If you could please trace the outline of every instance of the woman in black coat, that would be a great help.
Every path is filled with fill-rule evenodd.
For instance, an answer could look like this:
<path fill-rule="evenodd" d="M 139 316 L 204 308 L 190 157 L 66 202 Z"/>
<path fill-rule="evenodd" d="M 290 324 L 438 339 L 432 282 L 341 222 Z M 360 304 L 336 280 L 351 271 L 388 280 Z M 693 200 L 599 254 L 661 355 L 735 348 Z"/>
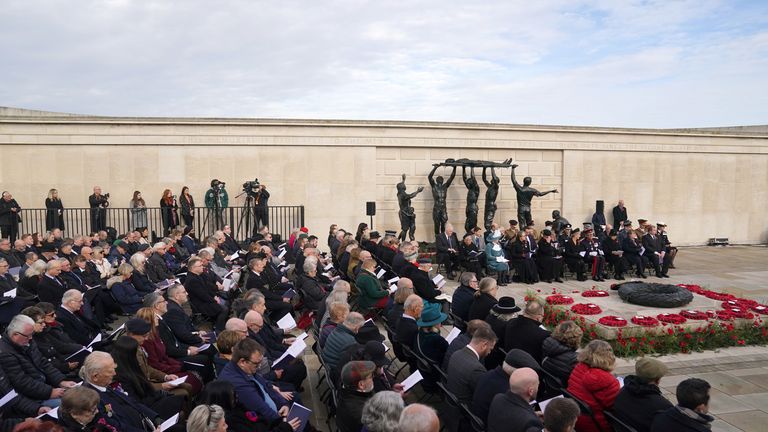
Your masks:
<path fill-rule="evenodd" d="M 459 252 L 460 264 L 468 271 L 474 273 L 479 277 L 482 277 L 482 265 L 485 261 L 485 255 L 479 251 L 478 247 L 474 243 L 472 234 L 466 234 L 463 238 L 459 246 Z"/>
<path fill-rule="evenodd" d="M 524 230 L 518 234 L 517 240 L 509 244 L 508 249 L 510 264 L 515 269 L 517 281 L 523 283 L 532 284 L 539 281 L 538 272 L 536 265 L 532 257 L 529 245 Z"/>
<path fill-rule="evenodd" d="M 474 299 L 470 308 L 467 321 L 476 319 L 485 320 L 492 308 L 498 302 L 496 298 L 498 287 L 496 280 L 489 277 L 487 277 L 482 279 L 478 285 L 478 289 L 474 294 Z"/>
<path fill-rule="evenodd" d="M 564 258 L 565 262 L 571 271 L 577 273 L 577 281 L 586 281 L 585 271 L 586 273 L 586 266 L 580 254 L 581 250 L 579 242 L 580 234 L 580 230 L 577 228 L 571 232 L 570 237 L 565 243 Z"/>
<path fill-rule="evenodd" d="M 53 230 L 54 228 L 58 228 L 63 231 L 65 229 L 63 213 L 63 206 L 62 202 L 58 196 L 58 191 L 55 189 L 51 189 L 45 201 L 46 213 L 46 230 L 49 231 Z"/>
<path fill-rule="evenodd" d="M 557 282 L 562 283 L 560 276 L 562 273 L 562 257 L 553 245 L 553 234 L 550 230 L 546 229 L 542 231 L 542 237 L 539 241 L 535 259 L 542 280 L 551 283 L 553 279 Z"/>
<path fill-rule="evenodd" d="M 117 372 L 115 378 L 115 383 L 123 388 L 121 389 L 139 401 L 154 410 L 163 418 L 168 418 L 181 411 L 184 401 L 184 397 L 170 394 L 163 390 L 156 390 L 140 367 L 137 357 L 139 346 L 138 341 L 129 336 L 121 336 L 114 343 L 111 349 L 111 354 L 117 366 Z"/>
<path fill-rule="evenodd" d="M 564 386 L 567 385 L 570 375 L 577 362 L 577 355 L 576 351 L 580 346 L 583 334 L 582 330 L 574 321 L 562 321 L 555 329 L 553 334 L 545 340 L 542 345 L 542 353 L 543 357 L 542 366 L 545 370 L 559 379 Z"/>

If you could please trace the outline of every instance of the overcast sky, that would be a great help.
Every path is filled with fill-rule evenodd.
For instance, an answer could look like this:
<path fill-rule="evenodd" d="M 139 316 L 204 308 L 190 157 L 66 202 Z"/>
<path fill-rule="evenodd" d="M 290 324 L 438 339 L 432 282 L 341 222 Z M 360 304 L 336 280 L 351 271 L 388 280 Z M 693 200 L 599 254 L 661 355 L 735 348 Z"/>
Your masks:
<path fill-rule="evenodd" d="M 263 1 L 133 0 L 90 1 L 70 0 L 1 0 L 0 15 L 0 106 L 102 115 L 367 119 L 419 120 L 633 127 L 691 127 L 768 124 L 768 1 L 704 0 L 585 1 L 495 0 L 477 1 Z"/>

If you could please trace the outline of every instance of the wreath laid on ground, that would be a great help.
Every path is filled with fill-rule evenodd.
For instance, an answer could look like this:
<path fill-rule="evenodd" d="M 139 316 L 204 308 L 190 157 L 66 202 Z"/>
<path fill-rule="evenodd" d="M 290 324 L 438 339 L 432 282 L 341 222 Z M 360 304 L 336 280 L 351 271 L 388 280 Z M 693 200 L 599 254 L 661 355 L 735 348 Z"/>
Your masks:
<path fill-rule="evenodd" d="M 580 303 L 572 306 L 570 311 L 583 315 L 596 315 L 602 313 L 602 311 L 600 307 L 594 304 L 590 303 Z"/>
<path fill-rule="evenodd" d="M 659 321 L 655 318 L 647 316 L 643 316 L 637 315 L 639 316 L 634 316 L 631 320 L 632 323 L 643 326 L 652 327 L 659 325 Z"/>
<path fill-rule="evenodd" d="M 706 320 L 711 317 L 705 312 L 692 310 L 682 310 L 679 315 L 687 319 L 696 320 Z"/>
<path fill-rule="evenodd" d="M 637 282 L 628 282 L 619 285 L 618 293 L 621 299 L 629 303 L 634 304 L 651 307 L 660 307 L 667 308 L 680 307 L 690 303 L 693 299 L 693 294 L 689 289 L 674 285 L 653 283 Z"/>
<path fill-rule="evenodd" d="M 616 316 L 610 315 L 608 316 L 601 317 L 598 321 L 600 324 L 611 327 L 625 327 L 628 323 L 626 319 Z"/>
<path fill-rule="evenodd" d="M 574 298 L 560 294 L 554 294 L 546 297 L 546 303 L 553 305 L 568 305 L 574 303 Z"/>
<path fill-rule="evenodd" d="M 674 314 L 665 313 L 659 314 L 656 318 L 660 321 L 664 323 L 673 324 L 684 324 L 687 320 L 683 315 L 679 314 Z M 706 320 L 706 314 L 704 314 L 705 318 Z"/>
<path fill-rule="evenodd" d="M 699 294 L 703 294 L 704 291 L 708 291 L 699 286 L 700 285 L 686 284 L 678 284 L 677 286 L 684 288 L 694 293 Z"/>
<path fill-rule="evenodd" d="M 589 291 L 584 291 L 582 294 L 583 297 L 590 297 L 588 298 L 597 297 L 608 297 L 609 293 L 605 291 L 601 290 L 587 290 Z"/>
<path fill-rule="evenodd" d="M 753 311 L 757 313 L 762 314 L 768 315 L 768 306 L 759 304 L 756 305 L 750 308 Z"/>
<path fill-rule="evenodd" d="M 748 309 L 758 305 L 758 302 L 753 300 L 740 298 L 736 298 L 736 299 L 723 302 L 721 306 L 725 309 L 734 309 L 732 308 Z"/>
<path fill-rule="evenodd" d="M 726 310 L 735 318 L 748 319 L 752 319 L 754 318 L 754 314 L 753 314 L 748 310 L 740 308 L 732 308 Z"/>
<path fill-rule="evenodd" d="M 722 301 L 735 300 L 736 298 L 734 295 L 726 293 L 717 292 L 706 290 L 701 293 L 701 294 L 708 298 L 715 300 Z"/>

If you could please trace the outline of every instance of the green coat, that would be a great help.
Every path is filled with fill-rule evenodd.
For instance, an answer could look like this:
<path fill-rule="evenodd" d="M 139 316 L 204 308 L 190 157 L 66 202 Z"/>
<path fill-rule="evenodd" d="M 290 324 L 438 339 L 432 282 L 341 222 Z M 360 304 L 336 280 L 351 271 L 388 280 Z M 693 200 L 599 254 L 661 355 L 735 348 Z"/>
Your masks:
<path fill-rule="evenodd" d="M 388 296 L 388 292 L 382 288 L 376 276 L 365 270 L 361 270 L 356 280 L 355 284 L 359 292 L 359 299 L 358 304 L 361 309 L 367 309 L 371 307 L 382 298 Z"/>
<path fill-rule="evenodd" d="M 215 208 L 214 202 L 215 198 L 215 194 L 213 188 L 211 188 L 206 192 L 205 199 L 205 203 L 206 207 L 211 209 Z M 226 190 L 222 189 L 219 194 L 220 202 L 220 208 L 228 208 L 228 194 Z"/>

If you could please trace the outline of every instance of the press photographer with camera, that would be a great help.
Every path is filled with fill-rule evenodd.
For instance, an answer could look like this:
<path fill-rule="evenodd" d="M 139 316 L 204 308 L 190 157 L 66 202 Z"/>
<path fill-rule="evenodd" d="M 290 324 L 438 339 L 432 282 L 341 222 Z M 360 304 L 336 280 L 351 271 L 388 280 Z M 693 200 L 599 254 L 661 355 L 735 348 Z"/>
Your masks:
<path fill-rule="evenodd" d="M 106 221 L 107 213 L 106 209 L 110 206 L 108 201 L 111 194 L 107 193 L 102 195 L 102 191 L 100 186 L 93 186 L 93 194 L 89 196 L 89 200 L 91 221 L 91 231 L 97 232 L 105 229 L 107 225 Z"/>
<path fill-rule="evenodd" d="M 164 231 L 164 236 L 168 236 L 171 230 L 175 228 L 179 225 L 178 208 L 177 200 L 175 195 L 172 195 L 171 189 L 165 189 L 160 201 L 161 213 Z"/>
<path fill-rule="evenodd" d="M 206 218 L 209 225 L 209 233 L 222 229 L 225 224 L 225 210 L 228 206 L 228 194 L 225 188 L 225 182 L 222 182 L 217 179 L 213 179 L 211 182 L 211 188 L 205 193 L 205 205 L 208 210 L 208 214 Z"/>

